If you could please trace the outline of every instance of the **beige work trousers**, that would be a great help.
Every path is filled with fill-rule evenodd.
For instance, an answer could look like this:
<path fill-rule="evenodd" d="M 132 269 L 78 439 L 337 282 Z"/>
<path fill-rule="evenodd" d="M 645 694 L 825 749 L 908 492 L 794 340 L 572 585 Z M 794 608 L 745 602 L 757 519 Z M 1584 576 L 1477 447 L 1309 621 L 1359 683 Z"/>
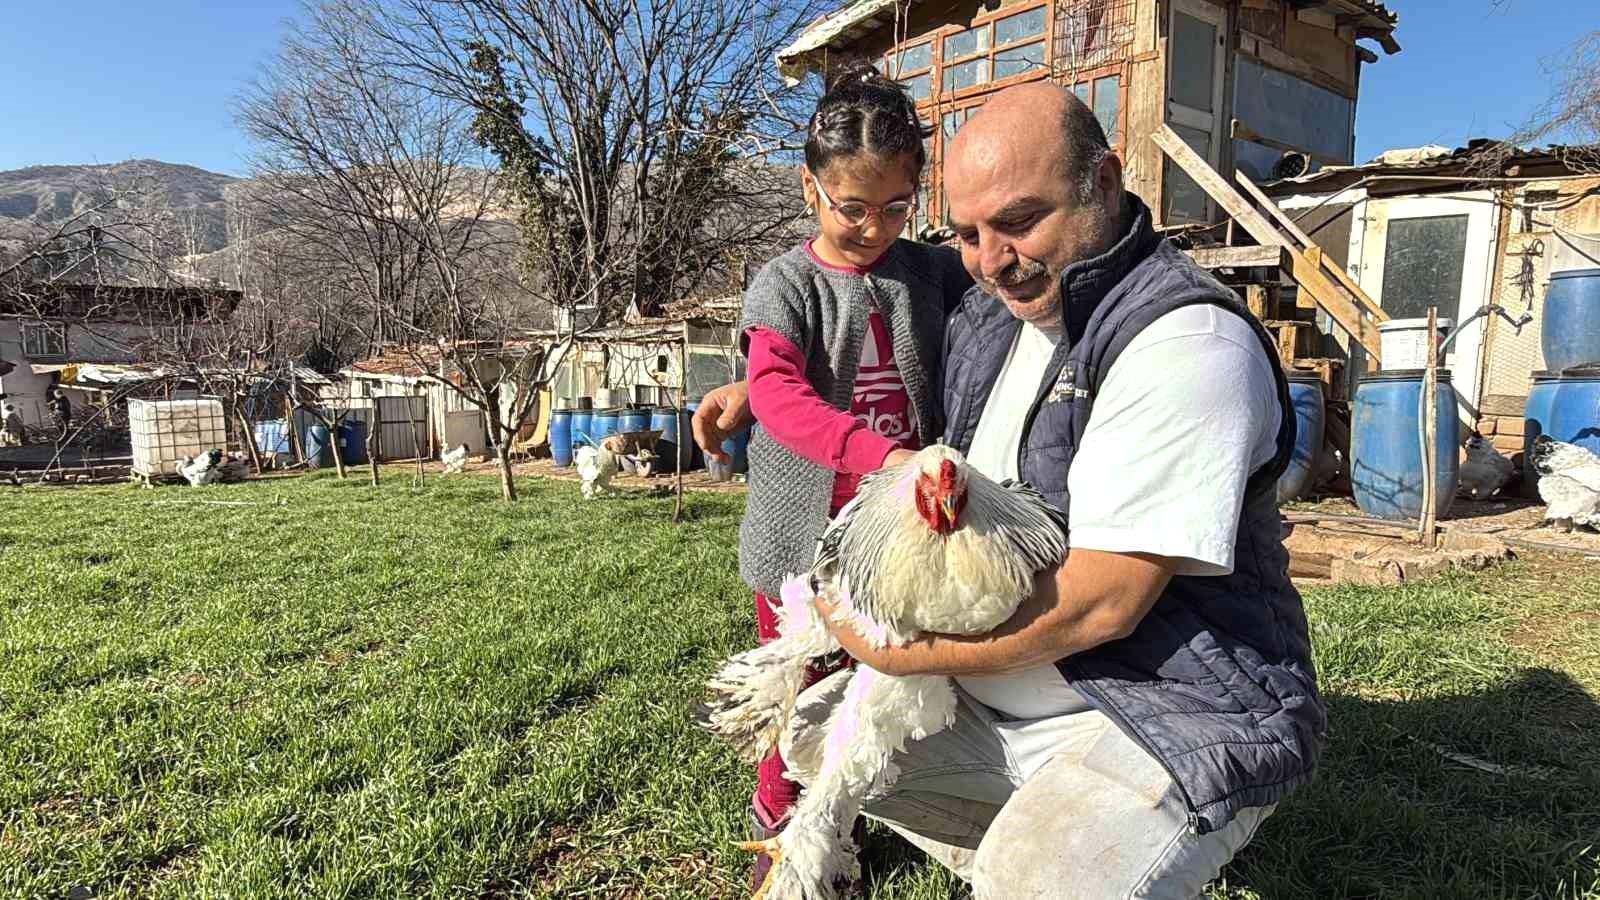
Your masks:
<path fill-rule="evenodd" d="M 1001 722 L 993 712 L 962 693 L 954 726 L 911 744 L 892 760 L 899 774 L 892 784 L 867 798 L 864 814 L 885 823 L 973 886 L 976 900 L 1076 900 L 1080 898 L 1196 898 L 1272 812 L 1274 807 L 1245 809 L 1221 829 L 1200 836 L 1191 830 L 1183 796 L 1164 768 L 1101 713 L 1092 710 L 1027 723 Z M 782 750 L 792 772 L 803 784 L 819 762 L 816 730 L 843 694 L 850 672 L 833 675 L 803 693 Z M 1049 748 L 1037 761 L 1020 760 L 1002 735 L 1020 726 L 1030 731 L 1026 743 Z"/>

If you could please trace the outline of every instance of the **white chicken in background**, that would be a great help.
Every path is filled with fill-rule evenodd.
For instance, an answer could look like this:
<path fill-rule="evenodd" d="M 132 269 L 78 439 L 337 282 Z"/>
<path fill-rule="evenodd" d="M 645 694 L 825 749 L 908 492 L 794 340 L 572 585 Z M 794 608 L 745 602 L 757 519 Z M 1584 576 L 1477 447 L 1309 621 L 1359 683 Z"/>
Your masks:
<path fill-rule="evenodd" d="M 1540 476 L 1538 486 L 1540 496 L 1547 506 L 1545 519 L 1566 533 L 1575 526 L 1588 526 L 1600 529 L 1600 456 L 1582 447 L 1553 440 L 1546 435 L 1539 435 L 1532 449 L 1533 463 Z"/>
<path fill-rule="evenodd" d="M 842 649 L 814 611 L 812 596 L 823 596 L 836 606 L 836 618 L 876 646 L 905 644 L 924 632 L 983 635 L 1006 621 L 1032 592 L 1035 573 L 1060 565 L 1067 553 L 1066 520 L 1035 491 L 1020 483 L 997 484 L 970 467 L 958 451 L 934 444 L 904 463 L 864 478 L 859 493 L 826 528 L 811 573 L 790 578 L 783 586 L 778 640 L 730 658 L 712 678 L 701 724 L 732 743 L 746 760 L 761 760 L 778 742 L 793 713 L 808 662 Z M 855 849 L 849 833 L 869 791 L 891 779 L 889 758 L 906 743 L 940 731 L 952 724 L 958 699 L 951 680 L 942 676 L 888 676 L 861 665 L 850 674 L 843 701 L 827 723 L 821 761 L 783 831 L 773 839 L 739 845 L 770 856 L 775 862 L 756 897 L 770 900 L 825 900 L 854 875 Z"/>
<path fill-rule="evenodd" d="M 607 492 L 612 478 L 618 473 L 620 466 L 618 455 L 603 447 L 586 446 L 578 448 L 575 454 L 575 465 L 581 480 L 581 492 L 584 499 L 592 499 Z"/>
<path fill-rule="evenodd" d="M 220 481 L 222 477 L 221 463 L 224 455 L 221 449 L 214 448 L 196 457 L 181 457 L 178 463 L 178 473 L 192 486 L 202 486 Z"/>
<path fill-rule="evenodd" d="M 1487 500 L 1508 483 L 1516 473 L 1516 466 L 1511 460 L 1496 450 L 1491 443 L 1479 434 L 1473 433 L 1465 443 L 1466 459 L 1460 466 L 1457 496 L 1473 500 Z"/>
<path fill-rule="evenodd" d="M 440 452 L 440 460 L 444 467 L 443 474 L 452 474 L 462 472 L 468 460 L 469 452 L 468 446 L 464 443 L 454 447 Z"/>

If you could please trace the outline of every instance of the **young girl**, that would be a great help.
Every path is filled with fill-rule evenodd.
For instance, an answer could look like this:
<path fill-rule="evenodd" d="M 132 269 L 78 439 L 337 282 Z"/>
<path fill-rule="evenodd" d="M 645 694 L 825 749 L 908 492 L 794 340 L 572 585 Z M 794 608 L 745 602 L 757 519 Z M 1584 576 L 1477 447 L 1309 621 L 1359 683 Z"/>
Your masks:
<path fill-rule="evenodd" d="M 740 344 L 748 360 L 749 403 L 757 421 L 749 446 L 749 491 L 740 540 L 740 574 L 754 588 L 760 641 L 777 637 L 776 607 L 782 580 L 810 567 L 816 542 L 828 520 L 852 497 L 861 477 L 936 439 L 942 430 L 938 389 L 945 317 L 972 283 L 954 250 L 899 239 L 916 206 L 918 180 L 925 163 L 925 130 L 908 95 L 872 68 L 847 72 L 821 99 L 810 121 L 802 180 L 807 203 L 817 216 L 818 235 L 765 265 L 746 290 Z M 784 777 L 784 763 L 776 752 L 760 765 L 752 810 L 754 837 L 769 838 L 781 828 L 800 787 Z M 761 858 L 752 877 L 759 886 L 769 862 Z M 828 673 L 814 670 L 810 683 Z"/>

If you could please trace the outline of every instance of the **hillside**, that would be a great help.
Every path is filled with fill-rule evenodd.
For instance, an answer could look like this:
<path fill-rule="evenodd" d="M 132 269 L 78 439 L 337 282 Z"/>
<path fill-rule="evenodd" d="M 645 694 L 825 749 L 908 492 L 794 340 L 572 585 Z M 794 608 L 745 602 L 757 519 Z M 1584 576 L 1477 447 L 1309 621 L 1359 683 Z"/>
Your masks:
<path fill-rule="evenodd" d="M 181 213 L 191 211 L 197 216 L 202 250 L 213 251 L 226 245 L 224 190 L 240 179 L 190 166 L 151 160 L 133 160 L 105 165 L 52 165 L 0 171 L 0 234 L 31 223 L 55 223 L 95 203 L 108 186 L 153 180 L 171 208 Z"/>

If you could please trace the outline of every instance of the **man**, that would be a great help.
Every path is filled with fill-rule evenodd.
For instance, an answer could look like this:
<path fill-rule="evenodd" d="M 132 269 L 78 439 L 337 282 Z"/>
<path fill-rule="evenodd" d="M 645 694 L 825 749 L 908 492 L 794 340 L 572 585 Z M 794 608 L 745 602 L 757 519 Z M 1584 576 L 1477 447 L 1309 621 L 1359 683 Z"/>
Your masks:
<path fill-rule="evenodd" d="M 1021 477 L 1070 514 L 1070 555 L 1011 621 L 986 637 L 927 636 L 908 646 L 875 650 L 847 629 L 835 632 L 844 648 L 865 664 L 892 674 L 939 673 L 957 676 L 963 699 L 955 727 L 910 746 L 895 761 L 899 779 L 865 808 L 972 882 L 978 898 L 1193 897 L 1250 838 L 1288 792 L 1308 780 L 1326 734 L 1301 601 L 1288 578 L 1274 489 L 1293 443 L 1293 418 L 1270 338 L 1227 291 L 1151 230 L 1149 208 L 1122 188 L 1121 168 L 1092 113 L 1066 90 L 1040 83 L 1001 91 L 958 133 L 946 161 L 945 193 L 966 266 L 977 283 L 948 322 L 944 363 L 945 439 L 991 478 Z M 745 415 L 736 385 L 708 397 L 694 421 L 703 445 Z M 842 691 L 836 676 L 804 694 L 793 728 L 818 724 Z M 791 759 L 801 778 L 816 760 Z"/>
<path fill-rule="evenodd" d="M 58 386 L 51 389 L 49 399 L 53 416 L 59 432 L 63 437 L 67 433 L 71 419 L 71 404 L 63 389 Z"/>
<path fill-rule="evenodd" d="M 0 408 L 0 447 L 20 447 L 26 445 L 26 432 L 24 424 L 18 411 L 15 406 L 9 403 L 4 403 Z"/>

